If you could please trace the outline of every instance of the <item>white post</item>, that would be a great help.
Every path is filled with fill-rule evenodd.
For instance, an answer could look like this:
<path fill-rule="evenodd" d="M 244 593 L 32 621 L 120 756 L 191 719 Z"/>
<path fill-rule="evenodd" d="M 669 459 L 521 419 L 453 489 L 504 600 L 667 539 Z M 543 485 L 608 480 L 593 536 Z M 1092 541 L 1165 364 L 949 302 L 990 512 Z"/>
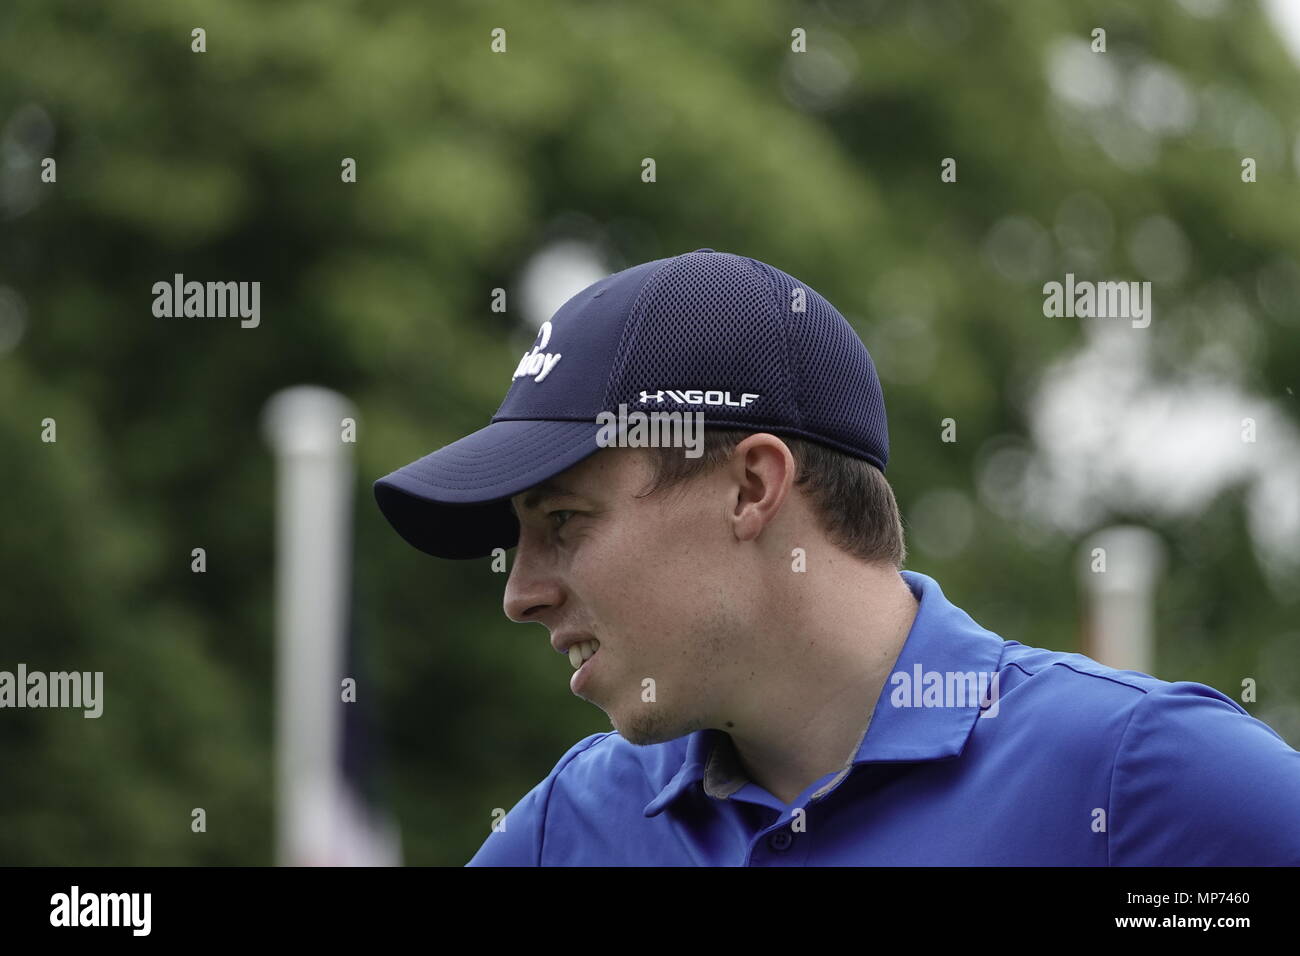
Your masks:
<path fill-rule="evenodd" d="M 340 701 L 344 646 L 350 606 L 351 511 L 353 484 L 351 444 L 342 440 L 343 418 L 356 418 L 351 402 L 337 392 L 314 386 L 296 386 L 274 394 L 263 409 L 264 432 L 276 458 L 276 716 L 277 862 L 281 865 L 325 865 L 335 862 L 333 848 L 340 816 L 346 812 L 338 767 L 342 720 Z"/>
<path fill-rule="evenodd" d="M 1151 674 L 1155 665 L 1154 628 L 1154 593 L 1164 562 L 1163 545 L 1158 536 L 1148 529 L 1137 526 L 1113 526 L 1091 536 L 1082 547 L 1079 573 L 1084 602 L 1084 654 L 1109 667 Z"/>

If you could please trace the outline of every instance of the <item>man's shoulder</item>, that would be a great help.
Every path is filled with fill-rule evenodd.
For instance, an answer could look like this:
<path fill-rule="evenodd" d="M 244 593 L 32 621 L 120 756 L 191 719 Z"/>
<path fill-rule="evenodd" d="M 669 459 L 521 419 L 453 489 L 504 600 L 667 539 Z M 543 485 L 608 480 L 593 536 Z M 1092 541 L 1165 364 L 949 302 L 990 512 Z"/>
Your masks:
<path fill-rule="evenodd" d="M 1071 682 L 1081 689 L 1105 690 L 1110 686 L 1126 688 L 1130 691 L 1146 692 L 1168 682 L 1143 672 L 1110 667 L 1080 653 L 1056 651 L 1024 644 L 1015 640 L 1005 640 L 1001 663 L 1003 669 L 1014 668 L 1027 678 L 1046 678 Z"/>
<path fill-rule="evenodd" d="M 979 754 L 1000 753 L 1024 772 L 1026 763 L 1036 768 L 1054 800 L 1067 808 L 1094 800 L 1092 815 L 1103 809 L 1109 865 L 1300 865 L 1300 753 L 1239 703 L 1210 685 L 1192 681 L 1166 681 L 1142 672 L 1112 668 L 1080 654 L 1055 652 L 1006 640 L 998 672 L 1002 685 L 996 720 L 975 720 Z"/>
<path fill-rule="evenodd" d="M 1004 698 L 1013 692 L 1065 714 L 1098 708 L 1129 711 L 1147 702 L 1151 698 L 1158 703 L 1172 697 L 1192 695 L 1212 702 L 1220 709 L 1249 717 L 1248 711 L 1230 697 L 1209 685 L 1192 681 L 1169 681 L 1143 672 L 1110 667 L 1080 653 L 1053 651 L 1007 639 L 1000 664 L 1000 689 Z"/>
<path fill-rule="evenodd" d="M 1052 651 L 1007 640 L 1000 663 L 997 717 L 1008 725 L 1018 726 L 1017 738 L 1023 740 L 1022 734 L 1053 741 L 1058 750 L 1074 744 L 1097 755 L 1146 745 L 1152 736 L 1172 739 L 1189 735 L 1265 736 L 1286 749 L 1281 737 L 1229 696 L 1206 684 L 1193 681 L 1169 681 L 1141 672 L 1110 667 L 1082 654 Z M 984 731 L 994 730 L 999 721 L 980 721 Z"/>
<path fill-rule="evenodd" d="M 631 819 L 642 820 L 645 807 L 681 767 L 688 745 L 689 737 L 649 746 L 633 746 L 616 731 L 587 735 L 568 748 L 542 780 L 526 793 L 493 830 L 469 865 L 473 866 L 496 865 L 529 866 L 560 860 L 594 859 L 612 848 L 599 843 Z M 613 832 L 593 824 L 617 822 Z M 576 833 L 586 840 L 579 845 L 574 842 Z"/>

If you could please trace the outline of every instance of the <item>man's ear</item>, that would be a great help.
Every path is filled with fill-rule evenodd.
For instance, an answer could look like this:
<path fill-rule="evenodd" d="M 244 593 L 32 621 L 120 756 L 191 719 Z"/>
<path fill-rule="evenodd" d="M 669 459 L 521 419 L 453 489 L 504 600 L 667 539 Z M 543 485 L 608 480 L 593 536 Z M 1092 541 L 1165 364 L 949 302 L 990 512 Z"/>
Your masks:
<path fill-rule="evenodd" d="M 757 433 L 747 437 L 737 444 L 726 468 L 732 485 L 734 497 L 731 514 L 735 534 L 739 540 L 751 540 L 757 537 L 774 519 L 790 496 L 796 472 L 793 456 L 787 445 L 777 437 L 768 433 Z"/>

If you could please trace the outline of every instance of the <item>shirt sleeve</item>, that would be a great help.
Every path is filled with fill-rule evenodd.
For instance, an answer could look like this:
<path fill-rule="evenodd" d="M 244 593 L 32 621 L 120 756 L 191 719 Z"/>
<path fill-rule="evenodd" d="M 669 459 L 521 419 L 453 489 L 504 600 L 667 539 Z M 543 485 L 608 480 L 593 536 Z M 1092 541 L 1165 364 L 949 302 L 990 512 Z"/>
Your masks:
<path fill-rule="evenodd" d="M 1107 826 L 1110 866 L 1300 866 L 1300 756 L 1276 732 L 1221 693 L 1203 684 L 1177 681 L 1148 692 L 1135 707 L 1120 741 L 1113 770 Z"/>
<path fill-rule="evenodd" d="M 546 831 L 546 816 L 548 803 L 556 780 L 572 760 L 611 732 L 605 732 L 584 738 L 568 750 L 546 777 L 529 791 L 502 819 L 501 829 L 491 831 L 479 850 L 465 865 L 470 866 L 540 866 Z"/>

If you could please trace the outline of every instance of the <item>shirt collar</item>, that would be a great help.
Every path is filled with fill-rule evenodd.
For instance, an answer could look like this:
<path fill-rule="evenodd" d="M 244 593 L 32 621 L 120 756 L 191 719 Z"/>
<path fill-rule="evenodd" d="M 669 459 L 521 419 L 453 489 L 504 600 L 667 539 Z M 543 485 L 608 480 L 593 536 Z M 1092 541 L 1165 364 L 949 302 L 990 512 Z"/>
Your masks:
<path fill-rule="evenodd" d="M 899 656 L 867 722 L 853 759 L 814 796 L 828 792 L 858 764 L 876 762 L 912 762 L 948 758 L 960 753 L 980 714 L 978 699 L 961 706 L 892 706 L 890 697 L 899 685 L 892 677 L 904 672 L 910 682 L 917 673 L 996 674 L 1004 645 L 1002 638 L 977 624 L 966 612 L 949 602 L 935 579 L 914 571 L 900 571 L 901 576 L 919 601 L 917 613 Z M 647 818 L 658 814 L 698 782 L 710 797 L 726 799 L 747 783 L 729 735 L 712 727 L 688 735 L 685 757 L 679 770 L 643 810 Z"/>

